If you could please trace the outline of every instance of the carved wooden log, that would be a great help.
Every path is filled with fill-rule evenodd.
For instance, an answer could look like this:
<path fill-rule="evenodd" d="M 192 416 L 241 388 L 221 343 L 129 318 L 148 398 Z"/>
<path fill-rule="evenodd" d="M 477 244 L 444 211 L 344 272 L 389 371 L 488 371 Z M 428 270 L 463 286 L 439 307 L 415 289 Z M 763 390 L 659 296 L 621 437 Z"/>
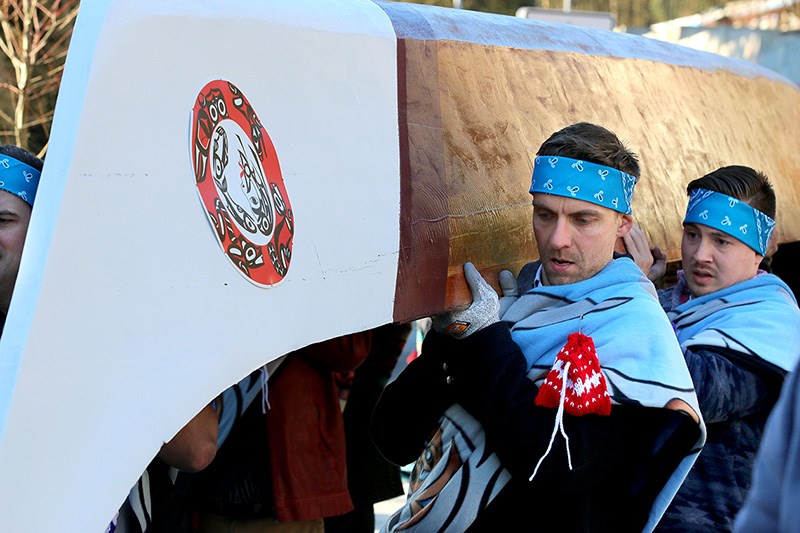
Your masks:
<path fill-rule="evenodd" d="M 742 164 L 764 171 L 774 183 L 778 199 L 777 235 L 780 242 L 800 240 L 800 89 L 771 71 L 747 63 L 629 35 L 600 32 L 498 16 L 408 4 L 380 2 L 397 30 L 401 138 L 402 198 L 401 250 L 395 310 L 398 321 L 423 316 L 440 309 L 467 304 L 471 299 L 462 274 L 462 263 L 472 260 L 493 284 L 501 267 L 518 271 L 523 263 L 538 258 L 532 232 L 529 188 L 534 152 L 550 134 L 571 123 L 586 121 L 603 125 L 618 134 L 641 157 L 642 173 L 633 204 L 635 219 L 672 260 L 679 259 L 681 226 L 687 200 L 685 188 L 689 181 L 727 164 Z"/>

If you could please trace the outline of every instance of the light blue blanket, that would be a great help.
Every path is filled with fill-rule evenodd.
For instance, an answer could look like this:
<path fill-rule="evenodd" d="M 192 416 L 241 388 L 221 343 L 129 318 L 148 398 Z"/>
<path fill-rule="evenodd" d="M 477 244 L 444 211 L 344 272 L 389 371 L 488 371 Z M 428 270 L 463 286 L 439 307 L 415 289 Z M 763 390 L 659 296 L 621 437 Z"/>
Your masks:
<path fill-rule="evenodd" d="M 565 344 L 570 333 L 578 331 L 593 338 L 602 371 L 608 383 L 612 404 L 629 404 L 661 408 L 676 399 L 684 400 L 699 415 L 700 411 L 690 375 L 670 322 L 658 302 L 653 285 L 629 258 L 613 260 L 595 276 L 577 283 L 557 286 L 541 286 L 530 290 L 509 308 L 502 320 L 510 323 L 513 339 L 521 347 L 530 368 L 528 375 L 539 384 L 552 366 L 559 351 Z M 694 452 L 680 464 L 658 497 L 651 512 L 646 530 L 651 530 L 660 518 L 694 462 L 705 439 L 705 428 L 702 424 L 702 431 Z"/>
<path fill-rule="evenodd" d="M 675 330 L 682 349 L 700 346 L 712 346 L 725 348 L 747 356 L 760 358 L 787 371 L 792 369 L 800 356 L 800 310 L 790 288 L 776 276 L 769 274 L 761 274 L 743 282 L 701 297 L 691 299 L 670 311 L 668 315 L 675 325 Z"/>

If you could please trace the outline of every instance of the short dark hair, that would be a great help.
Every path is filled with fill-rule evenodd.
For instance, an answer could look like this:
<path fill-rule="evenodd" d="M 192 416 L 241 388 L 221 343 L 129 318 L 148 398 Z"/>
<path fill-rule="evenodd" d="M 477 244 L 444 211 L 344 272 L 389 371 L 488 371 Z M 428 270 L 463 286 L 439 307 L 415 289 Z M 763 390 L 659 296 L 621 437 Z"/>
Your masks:
<path fill-rule="evenodd" d="M 640 168 L 637 155 L 629 150 L 614 132 L 597 125 L 585 122 L 581 122 L 566 127 L 554 133 L 541 145 L 536 155 L 541 156 L 559 156 L 577 159 L 603 165 L 617 169 L 632 175 L 636 178 L 640 178 Z"/>
<path fill-rule="evenodd" d="M 708 174 L 689 183 L 687 187 L 687 194 L 696 189 L 704 189 L 728 195 L 742 201 L 775 220 L 776 210 L 776 199 L 774 190 L 767 176 L 763 173 L 749 167 L 735 165 L 720 168 Z"/>
<path fill-rule="evenodd" d="M 28 165 L 41 172 L 43 165 L 43 160 L 37 157 L 26 150 L 15 145 L 0 145 L 0 154 L 10 156 Z"/>

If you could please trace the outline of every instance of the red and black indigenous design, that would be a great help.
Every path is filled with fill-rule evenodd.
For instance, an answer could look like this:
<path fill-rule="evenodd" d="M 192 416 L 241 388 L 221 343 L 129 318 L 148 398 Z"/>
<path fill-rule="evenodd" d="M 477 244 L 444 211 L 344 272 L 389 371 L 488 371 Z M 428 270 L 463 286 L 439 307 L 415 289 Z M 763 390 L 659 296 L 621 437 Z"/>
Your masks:
<path fill-rule="evenodd" d="M 252 106 L 237 87 L 225 80 L 215 80 L 205 85 L 198 96 L 193 111 L 191 138 L 192 159 L 199 196 L 224 252 L 241 273 L 257 285 L 270 286 L 280 282 L 286 276 L 291 260 L 294 229 L 294 216 L 284 184 L 275 147 Z"/>

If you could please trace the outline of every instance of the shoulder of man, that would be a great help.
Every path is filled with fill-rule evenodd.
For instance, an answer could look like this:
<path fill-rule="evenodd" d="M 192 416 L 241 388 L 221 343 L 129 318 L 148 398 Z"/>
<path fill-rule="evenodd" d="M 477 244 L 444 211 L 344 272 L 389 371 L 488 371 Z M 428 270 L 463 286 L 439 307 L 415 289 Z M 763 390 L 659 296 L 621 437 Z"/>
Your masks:
<path fill-rule="evenodd" d="M 518 294 L 520 295 L 524 294 L 533 288 L 535 278 L 541 263 L 540 259 L 536 261 L 525 264 L 520 271 L 517 278 L 517 282 Z"/>

